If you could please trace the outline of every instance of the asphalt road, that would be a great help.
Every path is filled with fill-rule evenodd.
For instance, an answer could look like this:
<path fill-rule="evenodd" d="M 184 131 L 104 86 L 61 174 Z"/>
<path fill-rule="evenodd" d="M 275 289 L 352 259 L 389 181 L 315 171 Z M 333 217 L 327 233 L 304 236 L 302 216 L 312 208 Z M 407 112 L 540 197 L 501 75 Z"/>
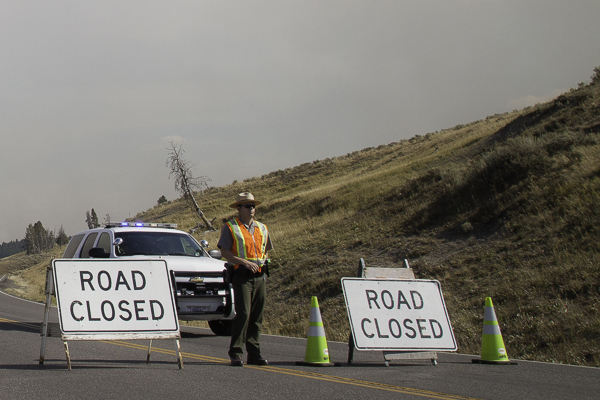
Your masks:
<path fill-rule="evenodd" d="M 176 344 L 174 340 L 154 340 L 150 363 L 146 364 L 148 340 L 126 341 L 69 341 L 73 370 L 67 369 L 63 344 L 59 338 L 48 338 L 44 365 L 39 364 L 41 341 L 40 330 L 44 309 L 44 305 L 15 298 L 0 292 L 0 399 L 7 400 L 33 398 L 56 399 L 159 399 L 234 398 L 279 399 L 290 397 L 297 399 L 415 399 L 419 398 L 450 399 L 596 399 L 600 397 L 600 369 L 522 361 L 515 365 L 481 365 L 470 362 L 475 356 L 439 353 L 438 366 L 433 366 L 429 361 L 393 362 L 386 368 L 381 352 L 355 352 L 354 364 L 346 364 L 348 349 L 347 343 L 329 342 L 331 360 L 342 364 L 334 367 L 315 367 L 297 366 L 295 361 L 303 361 L 306 346 L 306 339 L 264 335 L 261 340 L 264 355 L 272 365 L 265 367 L 251 366 L 231 367 L 227 358 L 228 338 L 215 336 L 207 329 L 182 327 L 181 349 L 185 368 L 179 369 L 176 360 Z M 52 309 L 52 321 L 57 322 L 57 311 Z"/>

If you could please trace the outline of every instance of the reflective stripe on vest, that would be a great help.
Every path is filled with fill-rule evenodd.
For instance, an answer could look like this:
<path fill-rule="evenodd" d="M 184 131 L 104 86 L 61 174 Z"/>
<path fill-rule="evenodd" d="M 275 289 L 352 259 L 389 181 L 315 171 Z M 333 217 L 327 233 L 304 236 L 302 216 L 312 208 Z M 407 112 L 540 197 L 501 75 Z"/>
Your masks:
<path fill-rule="evenodd" d="M 245 227 L 237 217 L 235 220 L 227 222 L 227 224 L 232 234 L 233 242 L 231 250 L 237 257 L 243 258 L 256 263 L 260 266 L 262 266 L 266 249 L 268 233 L 267 226 L 257 221 L 253 221 L 257 226 L 254 232 L 254 236 L 252 236 L 246 227 Z M 256 242 L 260 239 L 260 243 Z"/>

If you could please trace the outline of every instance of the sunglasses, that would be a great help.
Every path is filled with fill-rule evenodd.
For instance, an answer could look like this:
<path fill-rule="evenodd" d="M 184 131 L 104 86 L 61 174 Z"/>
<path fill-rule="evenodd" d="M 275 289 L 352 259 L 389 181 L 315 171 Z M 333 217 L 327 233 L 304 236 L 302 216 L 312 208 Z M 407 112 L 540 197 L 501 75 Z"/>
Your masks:
<path fill-rule="evenodd" d="M 246 204 L 244 205 L 241 206 L 248 209 L 250 209 L 256 208 L 256 205 L 254 204 Z"/>

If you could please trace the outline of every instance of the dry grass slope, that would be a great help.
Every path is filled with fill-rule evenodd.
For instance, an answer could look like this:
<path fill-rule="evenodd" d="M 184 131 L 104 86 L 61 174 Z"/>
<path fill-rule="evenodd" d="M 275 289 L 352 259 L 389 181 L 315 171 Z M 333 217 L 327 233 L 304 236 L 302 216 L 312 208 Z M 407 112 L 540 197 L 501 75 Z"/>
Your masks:
<path fill-rule="evenodd" d="M 600 366 L 600 321 L 598 309 L 600 288 L 600 77 L 547 103 L 406 140 L 306 164 L 204 191 L 197 196 L 204 212 L 218 227 L 234 214 L 227 206 L 240 191 L 251 191 L 264 202 L 258 209 L 258 218 L 269 226 L 275 245 L 265 328 L 268 333 L 305 337 L 311 296 L 318 296 L 328 339 L 346 341 L 350 333 L 339 279 L 354 275 L 361 257 L 368 266 L 398 266 L 407 258 L 419 278 L 440 280 L 461 353 L 479 354 L 485 296 L 492 296 L 510 358 Z M 196 225 L 193 212 L 179 199 L 136 215 L 139 220 L 177 223 L 186 230 Z M 218 233 L 200 234 L 213 245 L 217 243 Z"/>

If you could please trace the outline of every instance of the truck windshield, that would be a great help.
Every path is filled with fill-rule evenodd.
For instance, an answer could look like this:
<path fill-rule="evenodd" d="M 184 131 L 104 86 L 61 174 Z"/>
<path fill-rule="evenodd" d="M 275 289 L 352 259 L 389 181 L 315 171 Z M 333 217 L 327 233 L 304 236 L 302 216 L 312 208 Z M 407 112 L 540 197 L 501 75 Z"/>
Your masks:
<path fill-rule="evenodd" d="M 122 238 L 122 243 L 116 247 L 116 256 L 122 256 L 145 255 L 167 255 L 190 256 L 205 256 L 204 252 L 195 240 L 190 236 L 186 234 L 174 233 L 139 231 L 141 232 L 115 232 L 115 239 Z"/>

